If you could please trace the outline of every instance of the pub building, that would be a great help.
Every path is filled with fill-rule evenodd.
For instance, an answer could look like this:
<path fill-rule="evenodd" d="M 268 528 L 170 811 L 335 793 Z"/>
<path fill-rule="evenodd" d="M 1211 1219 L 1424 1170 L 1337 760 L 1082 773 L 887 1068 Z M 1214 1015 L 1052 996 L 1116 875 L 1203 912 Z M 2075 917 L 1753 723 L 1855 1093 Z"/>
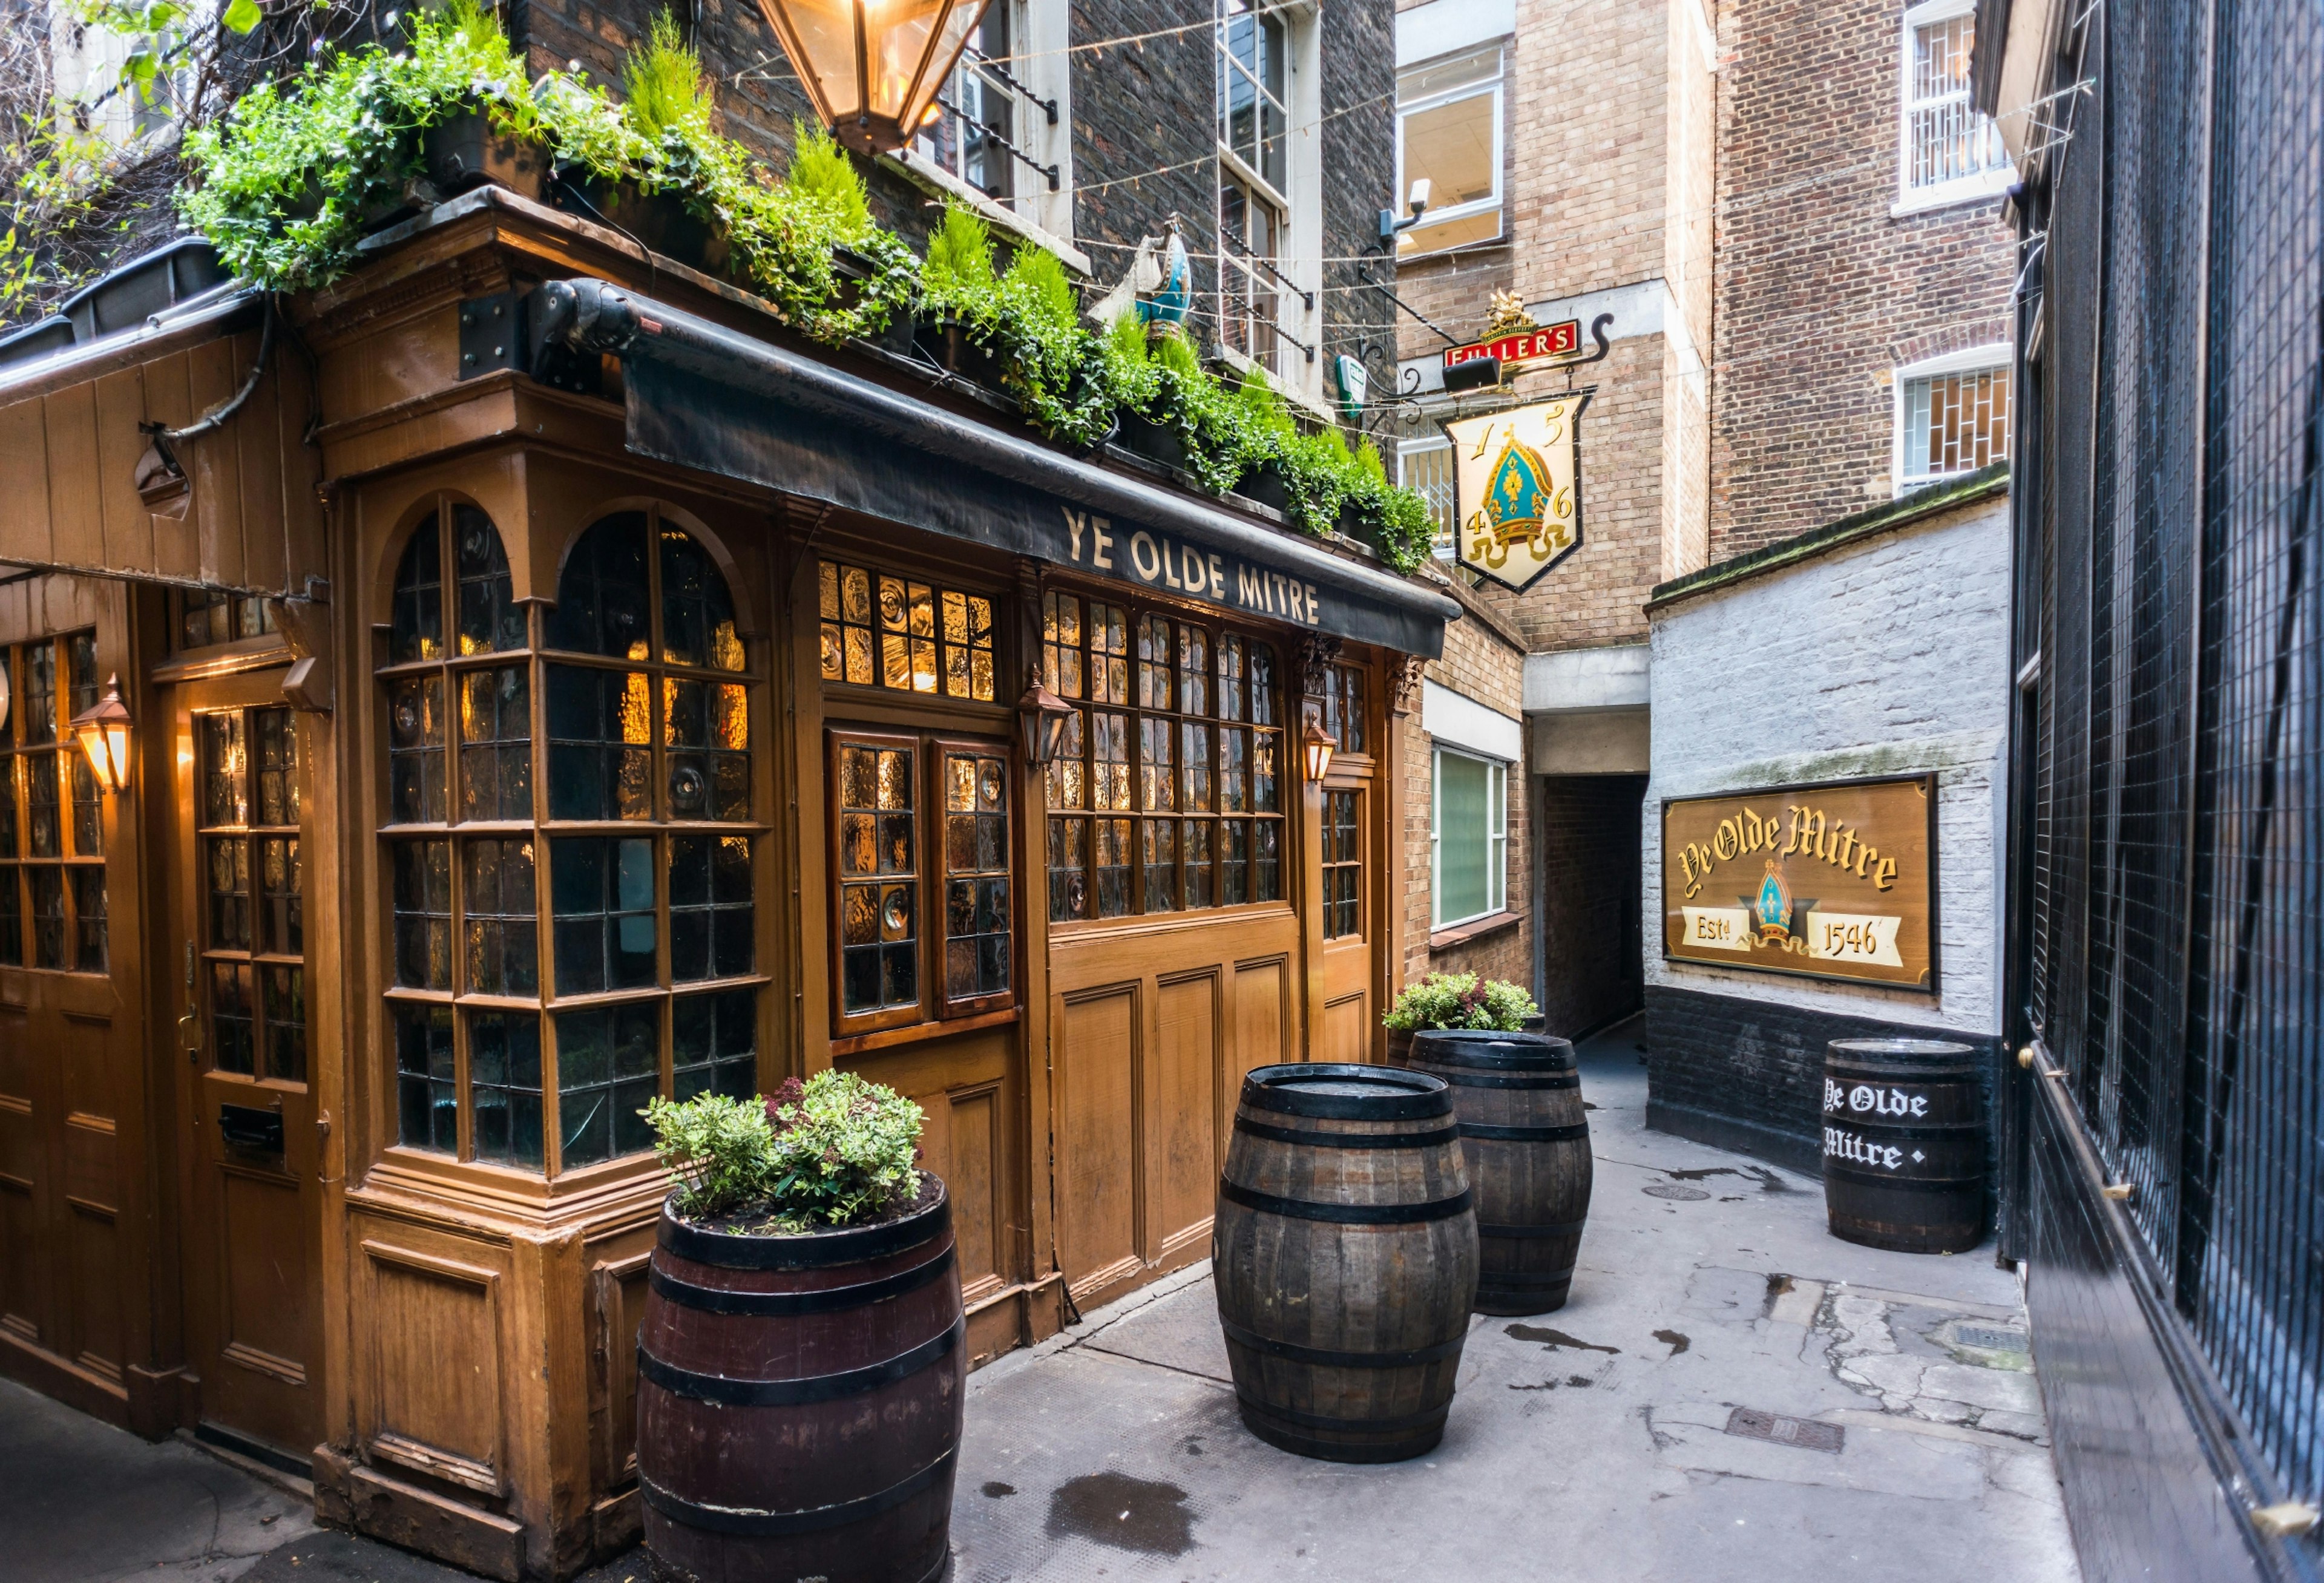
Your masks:
<path fill-rule="evenodd" d="M 1084 1309 L 1207 1255 L 1213 1189 L 1242 1072 L 1274 1061 L 1372 1059 L 1401 960 L 1403 679 L 1440 652 L 1452 600 L 1115 454 L 1074 457 L 869 349 L 809 348 L 738 290 L 501 189 L 484 187 L 406 221 L 330 289 L 277 300 L 221 284 L 0 369 L 0 1367 L 42 1390 L 151 1437 L 178 1430 L 307 1477 L 323 1517 L 499 1578 L 565 1577 L 636 1538 L 632 1348 L 663 1183 L 640 1110 L 652 1096 L 754 1092 L 836 1063 L 892 1086 L 926 1108 L 925 1163 L 950 1185 L 974 1360 L 1043 1338 Z M 115 697 L 128 723 L 118 789 L 74 732 Z M 237 394 L 246 399 L 165 457 L 140 424 L 182 427 Z M 103 288 L 126 296 L 188 261 L 163 254 Z"/>

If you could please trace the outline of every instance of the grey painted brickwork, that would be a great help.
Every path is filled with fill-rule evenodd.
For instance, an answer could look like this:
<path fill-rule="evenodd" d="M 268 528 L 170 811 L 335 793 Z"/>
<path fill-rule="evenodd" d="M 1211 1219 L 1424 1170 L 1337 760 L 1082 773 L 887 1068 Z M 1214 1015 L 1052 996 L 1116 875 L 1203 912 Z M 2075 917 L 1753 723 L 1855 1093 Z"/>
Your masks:
<path fill-rule="evenodd" d="M 2004 777 L 2012 679 L 2008 670 L 2008 520 L 2006 500 L 1993 498 L 1849 545 L 1817 558 L 1702 594 L 1656 612 L 1653 622 L 1652 775 L 1642 826 L 1648 1008 L 1676 1005 L 1665 991 L 1722 998 L 1733 1008 L 1729 1033 L 1698 1016 L 1670 1022 L 1670 1046 L 1650 1034 L 1656 1103 L 1726 1113 L 1740 1122 L 1815 1139 L 1816 1019 L 1869 1018 L 1894 1030 L 1997 1037 Z M 1938 993 L 1667 962 L 1662 955 L 1661 801 L 1667 797 L 1927 770 L 1938 776 Z M 1780 1037 L 1742 1032 L 1753 1021 L 1791 1030 Z"/>

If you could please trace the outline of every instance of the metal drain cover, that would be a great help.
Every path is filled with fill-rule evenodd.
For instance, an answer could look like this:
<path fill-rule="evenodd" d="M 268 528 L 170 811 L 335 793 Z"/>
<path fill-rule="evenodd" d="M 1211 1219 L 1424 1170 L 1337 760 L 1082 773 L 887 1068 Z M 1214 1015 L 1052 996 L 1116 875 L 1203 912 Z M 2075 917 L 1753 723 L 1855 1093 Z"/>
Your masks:
<path fill-rule="evenodd" d="M 1641 1190 L 1648 1196 L 1677 1201 L 1697 1201 L 1710 1199 L 1712 1195 L 1706 1191 L 1688 1186 L 1673 1183 L 1655 1183 Z"/>
<path fill-rule="evenodd" d="M 1731 1413 L 1724 1431 L 1727 1434 L 1833 1454 L 1840 1453 L 1844 1440 L 1843 1426 L 1768 1413 L 1763 1410 L 1738 1407 Z"/>
<path fill-rule="evenodd" d="M 1975 1348 L 2008 1353 L 2026 1353 L 2030 1350 L 2027 1333 L 2017 1330 L 1970 1325 L 1956 1325 L 1954 1334 L 1957 1344 Z"/>

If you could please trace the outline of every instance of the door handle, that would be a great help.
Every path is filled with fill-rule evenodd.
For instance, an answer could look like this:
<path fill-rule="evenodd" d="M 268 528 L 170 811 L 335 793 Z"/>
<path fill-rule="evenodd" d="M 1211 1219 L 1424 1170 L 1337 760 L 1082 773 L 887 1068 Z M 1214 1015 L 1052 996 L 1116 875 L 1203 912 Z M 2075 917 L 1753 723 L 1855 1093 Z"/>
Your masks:
<path fill-rule="evenodd" d="M 179 1039 L 189 1061 L 198 1061 L 200 1054 L 200 1037 L 198 1014 L 190 1008 L 186 1015 L 178 1019 L 177 1028 Z"/>

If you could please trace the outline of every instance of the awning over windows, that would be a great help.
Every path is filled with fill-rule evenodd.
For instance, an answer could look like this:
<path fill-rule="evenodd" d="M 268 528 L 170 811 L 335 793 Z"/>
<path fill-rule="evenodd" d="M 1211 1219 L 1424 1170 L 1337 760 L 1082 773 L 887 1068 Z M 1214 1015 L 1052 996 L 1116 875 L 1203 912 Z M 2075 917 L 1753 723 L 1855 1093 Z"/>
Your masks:
<path fill-rule="evenodd" d="M 1414 584 L 1136 479 L 1072 457 L 599 281 L 552 282 L 543 333 L 623 359 L 628 446 L 633 452 L 1166 594 L 1434 658 L 1441 652 L 1443 625 L 1460 615 L 1455 603 Z"/>

